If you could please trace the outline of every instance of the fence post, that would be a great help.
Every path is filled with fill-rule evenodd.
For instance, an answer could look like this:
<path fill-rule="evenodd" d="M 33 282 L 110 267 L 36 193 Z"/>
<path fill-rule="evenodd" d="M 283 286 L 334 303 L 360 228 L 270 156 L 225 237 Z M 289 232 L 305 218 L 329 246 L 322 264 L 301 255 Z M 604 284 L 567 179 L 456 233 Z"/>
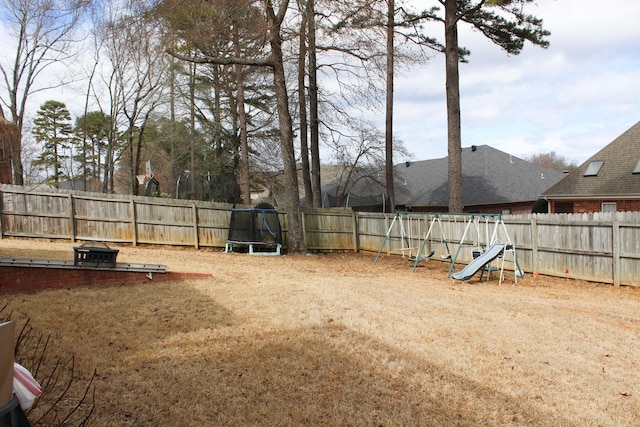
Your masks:
<path fill-rule="evenodd" d="M 193 225 L 195 236 L 195 248 L 199 250 L 199 240 L 198 219 L 198 215 L 196 203 L 194 202 L 193 206 L 192 207 L 194 224 Z"/>
<path fill-rule="evenodd" d="M 532 273 L 538 273 L 538 233 L 537 218 L 536 214 L 532 214 L 531 219 L 531 234 L 530 239 L 531 237 L 532 251 L 532 258 L 531 263 Z"/>
<path fill-rule="evenodd" d="M 612 259 L 613 265 L 612 267 L 613 271 L 613 281 L 614 287 L 620 287 L 620 272 L 621 268 L 620 263 L 620 226 L 619 222 L 618 215 L 614 213 L 613 217 L 612 228 L 612 249 L 613 255 Z"/>
<path fill-rule="evenodd" d="M 75 219 L 74 210 L 75 210 L 73 194 L 69 193 L 68 199 L 69 207 L 69 218 L 70 222 L 71 238 L 72 243 L 76 241 L 76 232 Z"/>
<path fill-rule="evenodd" d="M 305 246 L 308 250 L 307 243 L 307 239 L 306 220 L 305 216 L 306 217 L 305 213 L 306 209 L 301 209 L 301 221 L 303 237 L 303 242 Z"/>
<path fill-rule="evenodd" d="M 132 244 L 134 247 L 137 246 L 137 242 L 138 238 L 137 233 L 137 226 L 136 209 L 134 196 L 132 194 L 131 199 L 131 214 L 132 236 Z"/>
<path fill-rule="evenodd" d="M 357 212 L 353 211 L 352 212 L 352 219 L 353 233 L 354 253 L 358 253 L 359 252 L 358 231 L 358 216 Z"/>

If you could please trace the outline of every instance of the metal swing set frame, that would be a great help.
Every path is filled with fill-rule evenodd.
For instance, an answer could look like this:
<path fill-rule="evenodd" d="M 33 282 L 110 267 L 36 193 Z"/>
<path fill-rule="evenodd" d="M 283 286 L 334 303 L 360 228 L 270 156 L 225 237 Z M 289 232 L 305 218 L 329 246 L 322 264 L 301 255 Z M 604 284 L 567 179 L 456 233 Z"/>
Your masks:
<path fill-rule="evenodd" d="M 407 212 L 397 212 L 395 215 L 388 228 L 384 239 L 374 260 L 375 265 L 386 245 L 389 244 L 388 252 L 393 253 L 394 251 L 390 242 L 393 238 L 392 233 L 397 222 L 399 230 L 401 245 L 400 249 L 395 249 L 396 252 L 401 252 L 403 258 L 413 262 L 412 271 L 415 271 L 419 263 L 431 257 L 436 253 L 433 249 L 425 256 L 427 245 L 437 243 L 444 245 L 447 254 L 442 256 L 443 259 L 450 259 L 451 255 L 448 242 L 438 214 L 434 214 L 430 221 L 430 224 L 425 235 L 420 240 L 420 246 L 414 247 L 413 242 L 417 239 L 412 235 L 413 227 L 413 220 L 419 221 L 422 219 L 412 217 L 412 214 Z M 440 237 L 439 241 L 435 240 L 431 238 L 437 223 L 440 231 Z M 405 220 L 408 226 L 405 229 Z M 414 256 L 414 249 L 416 251 Z"/>

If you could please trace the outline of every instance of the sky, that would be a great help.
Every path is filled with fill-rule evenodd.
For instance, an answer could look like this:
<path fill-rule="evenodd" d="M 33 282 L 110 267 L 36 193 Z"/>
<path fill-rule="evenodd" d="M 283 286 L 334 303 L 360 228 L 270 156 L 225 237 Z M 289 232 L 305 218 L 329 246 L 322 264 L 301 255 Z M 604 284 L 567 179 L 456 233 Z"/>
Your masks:
<path fill-rule="evenodd" d="M 636 24 L 640 13 L 640 0 L 617 0 L 613 2 L 600 2 L 593 0 L 538 0 L 527 6 L 527 12 L 543 19 L 545 29 L 551 32 L 548 49 L 527 44 L 520 55 L 510 56 L 479 34 L 463 24 L 459 26 L 460 45 L 470 49 L 469 63 L 460 64 L 462 146 L 487 145 L 521 158 L 552 151 L 572 162 L 582 163 L 640 120 L 640 25 Z M 424 65 L 396 71 L 394 106 L 394 133 L 404 144 L 415 160 L 435 159 L 447 156 L 447 136 L 444 61 L 444 55 L 436 55 Z M 77 116 L 71 98 L 79 98 L 79 92 L 66 88 L 60 94 L 42 93 L 29 104 L 38 106 L 47 99 L 60 99 Z M 384 112 L 378 112 L 373 120 L 384 128 Z M 444 34 L 435 34 L 441 41 Z M 422 0 L 414 0 L 419 7 Z"/>
<path fill-rule="evenodd" d="M 640 0 L 618 0 L 614 2 L 602 2 L 591 0 L 537 0 L 526 8 L 528 13 L 543 19 L 544 28 L 551 32 L 547 50 L 527 43 L 520 55 L 510 56 L 479 33 L 459 26 L 459 43 L 470 50 L 469 63 L 460 65 L 462 146 L 487 145 L 521 158 L 552 151 L 579 165 L 640 120 Z M 447 156 L 446 109 L 444 67 L 444 57 L 438 56 L 429 61 L 426 66 L 400 71 L 395 82 L 394 111 L 394 132 L 418 161 Z"/>

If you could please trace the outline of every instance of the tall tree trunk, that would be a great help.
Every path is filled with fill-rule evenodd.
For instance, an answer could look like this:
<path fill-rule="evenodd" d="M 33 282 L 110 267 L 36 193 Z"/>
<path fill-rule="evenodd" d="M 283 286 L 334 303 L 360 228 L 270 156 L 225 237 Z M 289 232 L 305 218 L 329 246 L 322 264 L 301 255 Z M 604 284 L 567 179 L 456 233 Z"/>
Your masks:
<path fill-rule="evenodd" d="M 23 185 L 24 183 L 23 179 L 24 171 L 21 156 L 21 148 L 22 132 L 20 132 L 20 139 L 15 143 L 10 145 L 10 156 L 12 165 L 13 175 L 13 181 L 14 185 Z"/>
<path fill-rule="evenodd" d="M 461 136 L 460 100 L 459 81 L 459 70 L 457 20 L 457 0 L 446 0 L 445 7 L 445 56 L 446 78 L 447 117 L 448 139 L 448 175 L 449 197 L 449 212 L 463 212 L 464 206 L 463 202 L 462 181 Z"/>
<path fill-rule="evenodd" d="M 195 199 L 196 187 L 195 188 L 197 174 L 195 160 L 195 136 L 196 138 L 195 123 L 196 119 L 195 114 L 195 100 L 196 80 L 197 64 L 191 62 L 190 83 L 190 131 L 191 135 L 190 142 L 190 165 L 191 185 L 190 198 Z"/>
<path fill-rule="evenodd" d="M 60 184 L 60 179 L 59 181 L 60 173 L 60 157 L 58 153 L 58 144 L 57 142 L 53 144 L 54 170 L 54 186 L 55 188 L 59 188 Z M 54 138 L 57 136 L 54 128 Z"/>
<path fill-rule="evenodd" d="M 303 253 L 307 251 L 304 241 L 301 212 L 298 191 L 298 185 L 294 146 L 292 120 L 290 115 L 282 49 L 282 41 L 280 33 L 280 28 L 284 13 L 282 13 L 282 17 L 276 17 L 271 0 L 264 0 L 268 22 L 270 23 L 269 40 L 271 48 L 271 53 L 273 72 L 281 139 L 281 147 L 284 171 L 284 178 L 286 182 L 284 194 L 284 201 L 288 223 L 288 250 L 293 253 Z M 285 10 L 289 2 L 285 1 L 281 4 L 281 11 Z"/>
<path fill-rule="evenodd" d="M 114 149 L 117 143 L 118 136 L 115 111 L 115 106 L 111 105 L 110 115 L 109 132 L 107 146 L 105 152 L 104 171 L 102 187 L 102 192 L 107 194 L 113 192 L 113 166 L 115 154 Z"/>
<path fill-rule="evenodd" d="M 107 144 L 108 144 L 105 150 L 105 154 L 104 167 L 102 182 L 102 192 L 106 194 L 108 191 L 108 187 L 109 169 L 111 152 L 112 138 L 113 137 L 109 136 Z"/>
<path fill-rule="evenodd" d="M 82 173 L 83 191 L 89 191 L 88 184 L 89 166 L 87 156 L 89 149 L 89 144 L 87 140 L 87 132 L 88 120 L 87 116 L 89 107 L 89 102 L 93 79 L 98 65 L 98 59 L 96 58 L 91 70 L 88 81 L 87 89 L 85 96 L 83 110 L 83 116 L 84 118 L 82 128 Z M 95 155 L 92 151 L 92 164 L 94 164 Z M 95 177 L 95 166 L 94 166 L 92 175 Z"/>
<path fill-rule="evenodd" d="M 177 136 L 176 115 L 176 88 L 175 86 L 176 70 L 177 65 L 175 59 L 171 56 L 170 75 L 170 120 L 171 124 L 170 147 L 170 152 L 171 172 L 170 181 L 173 185 L 177 180 L 176 159 L 176 143 L 175 141 Z M 177 193 L 177 187 L 174 193 L 174 197 Z"/>
<path fill-rule="evenodd" d="M 385 134 L 385 172 L 387 195 L 389 199 L 389 208 L 390 212 L 395 212 L 395 195 L 393 167 L 393 109 L 394 87 L 394 40 L 395 4 L 395 0 L 388 0 L 387 23 L 387 44 L 386 48 L 387 52 L 386 71 L 386 111 Z"/>
<path fill-rule="evenodd" d="M 146 125 L 148 119 L 148 115 L 144 121 L 138 132 L 138 143 L 136 147 L 135 160 L 134 165 L 134 169 L 132 178 L 133 186 L 135 189 L 135 195 L 141 195 L 139 190 L 140 186 L 138 183 L 136 176 L 140 174 L 140 170 L 141 152 L 143 144 L 144 133 Z"/>
<path fill-rule="evenodd" d="M 130 157 L 129 161 L 130 173 L 130 189 L 131 195 L 137 195 L 138 191 L 137 190 L 137 184 L 135 176 L 135 153 L 133 147 L 133 121 L 130 120 L 129 125 L 129 129 L 127 133 L 127 138 L 128 142 L 127 146 Z"/>
<path fill-rule="evenodd" d="M 321 206 L 321 178 L 320 165 L 319 140 L 318 92 L 317 73 L 316 44 L 315 5 L 315 0 L 307 0 L 307 10 L 306 17 L 308 28 L 308 32 L 307 36 L 308 40 L 309 68 L 310 125 L 311 159 L 311 168 L 313 200 L 313 205 L 318 207 Z"/>
<path fill-rule="evenodd" d="M 221 92 L 220 65 L 216 64 L 212 65 L 213 69 L 214 106 L 213 116 L 214 120 L 214 138 L 215 156 L 217 172 L 220 173 L 223 168 L 223 161 L 220 160 L 222 156 L 222 144 L 223 140 L 222 135 L 223 133 L 221 103 Z"/>
<path fill-rule="evenodd" d="M 310 172 L 309 156 L 308 133 L 306 86 L 306 69 L 307 47 L 307 28 L 306 9 L 302 13 L 302 20 L 300 28 L 299 45 L 298 72 L 298 92 L 300 136 L 300 142 L 302 177 L 306 202 L 308 207 L 314 207 L 313 193 L 312 188 Z M 306 6 L 302 2 L 302 9 Z"/>
<path fill-rule="evenodd" d="M 248 147 L 247 124 L 245 107 L 245 103 L 243 71 L 242 65 L 236 64 L 235 65 L 237 92 L 237 107 L 240 143 L 241 160 L 240 171 L 240 185 L 241 193 L 244 204 L 251 205 L 251 198 L 249 176 L 249 160 Z M 241 57 L 240 43 L 237 26 L 234 22 L 233 29 L 234 52 L 237 57 Z"/>
<path fill-rule="evenodd" d="M 231 127 L 233 156 L 232 157 L 232 169 L 239 187 L 241 183 L 239 180 L 238 172 L 241 166 L 241 158 L 239 136 L 240 132 L 239 128 L 239 124 L 237 98 L 230 86 L 228 86 L 227 95 L 229 105 L 229 109 L 231 113 Z"/>

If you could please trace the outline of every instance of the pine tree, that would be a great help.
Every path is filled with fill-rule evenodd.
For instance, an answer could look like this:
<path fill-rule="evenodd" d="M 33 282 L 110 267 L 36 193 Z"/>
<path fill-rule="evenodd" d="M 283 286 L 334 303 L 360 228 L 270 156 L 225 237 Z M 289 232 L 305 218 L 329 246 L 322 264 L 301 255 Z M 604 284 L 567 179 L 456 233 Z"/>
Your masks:
<path fill-rule="evenodd" d="M 73 160 L 77 166 L 78 176 L 76 177 L 83 181 L 85 190 L 90 189 L 88 183 L 95 181 L 99 181 L 104 168 L 106 152 L 106 148 L 109 143 L 109 135 L 111 127 L 111 117 L 101 111 L 92 111 L 77 119 L 75 127 L 74 152 Z"/>
<path fill-rule="evenodd" d="M 427 19 L 444 24 L 445 32 L 445 45 L 443 50 L 445 58 L 448 138 L 448 166 L 449 212 L 462 212 L 464 208 L 462 189 L 461 126 L 459 62 L 464 61 L 470 52 L 459 45 L 458 34 L 458 24 L 463 23 L 471 26 L 510 55 L 516 55 L 520 53 L 526 42 L 545 48 L 550 44 L 547 39 L 550 33 L 542 27 L 542 20 L 525 12 L 524 6 L 534 0 L 433 0 L 435 6 L 414 17 L 416 21 Z"/>
<path fill-rule="evenodd" d="M 33 136 L 37 142 L 43 144 L 43 150 L 41 154 L 37 159 L 33 161 L 33 165 L 44 167 L 47 172 L 46 182 L 51 184 L 58 189 L 62 178 L 71 178 L 71 168 L 67 169 L 65 161 L 69 159 L 69 155 L 64 155 L 64 150 L 70 148 L 71 144 L 71 135 L 72 131 L 71 116 L 64 103 L 53 100 L 49 100 L 44 103 L 37 112 L 37 116 L 34 120 Z M 49 175 L 50 168 L 53 168 L 53 175 Z"/>

